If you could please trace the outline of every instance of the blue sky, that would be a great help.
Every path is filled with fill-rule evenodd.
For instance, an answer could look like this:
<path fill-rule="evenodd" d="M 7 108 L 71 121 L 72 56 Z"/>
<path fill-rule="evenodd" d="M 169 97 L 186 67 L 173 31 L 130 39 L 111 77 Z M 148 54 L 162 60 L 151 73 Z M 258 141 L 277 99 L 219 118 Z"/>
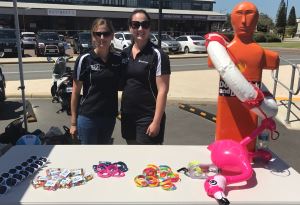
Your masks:
<path fill-rule="evenodd" d="M 281 0 L 247 0 L 250 2 L 254 3 L 257 7 L 259 11 L 266 14 L 270 17 L 275 21 L 278 8 Z M 235 5 L 240 2 L 245 1 L 243 0 L 215 0 L 216 3 L 214 5 L 214 11 L 220 12 L 223 13 L 231 13 L 232 10 Z M 288 0 L 288 14 L 289 14 L 291 7 L 294 6 L 296 11 L 296 16 L 300 18 L 300 0 Z M 287 0 L 285 0 L 285 3 L 287 3 Z"/>

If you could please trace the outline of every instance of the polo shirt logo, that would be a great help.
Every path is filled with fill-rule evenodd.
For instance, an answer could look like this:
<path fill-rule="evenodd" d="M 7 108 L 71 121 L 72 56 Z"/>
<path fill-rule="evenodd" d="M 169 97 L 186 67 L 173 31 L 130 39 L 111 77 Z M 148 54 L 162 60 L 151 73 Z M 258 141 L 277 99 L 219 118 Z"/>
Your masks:
<path fill-rule="evenodd" d="M 91 69 L 91 70 L 96 71 L 100 71 L 101 69 L 101 64 L 93 64 L 95 65 L 90 65 Z"/>
<path fill-rule="evenodd" d="M 122 60 L 122 64 L 127 64 L 129 62 L 129 58 L 123 58 Z"/>
<path fill-rule="evenodd" d="M 148 64 L 149 62 L 141 60 L 138 60 L 139 64 L 140 63 Z"/>

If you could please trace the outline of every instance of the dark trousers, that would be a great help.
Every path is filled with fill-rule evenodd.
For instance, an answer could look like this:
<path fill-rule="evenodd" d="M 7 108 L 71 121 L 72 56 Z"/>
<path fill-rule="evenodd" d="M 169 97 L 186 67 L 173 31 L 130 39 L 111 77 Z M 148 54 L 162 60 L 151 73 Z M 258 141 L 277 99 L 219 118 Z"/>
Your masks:
<path fill-rule="evenodd" d="M 166 119 L 165 114 L 163 116 L 160 125 L 160 130 L 157 136 L 153 137 L 147 136 L 146 132 L 149 126 L 153 120 L 153 117 L 147 116 L 142 117 L 134 115 L 126 114 L 122 113 L 121 120 L 121 127 L 122 137 L 127 140 L 127 144 L 148 145 L 157 145 L 162 144 L 164 140 L 165 120 Z"/>

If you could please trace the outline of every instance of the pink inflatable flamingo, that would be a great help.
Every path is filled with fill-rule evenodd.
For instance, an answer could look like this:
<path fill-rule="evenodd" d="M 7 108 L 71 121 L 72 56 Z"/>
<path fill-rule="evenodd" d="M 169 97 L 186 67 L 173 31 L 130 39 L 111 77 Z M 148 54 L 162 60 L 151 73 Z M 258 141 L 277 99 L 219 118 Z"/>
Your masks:
<path fill-rule="evenodd" d="M 267 129 L 271 131 L 271 132 L 275 131 L 276 127 L 274 120 L 270 118 L 265 118 L 262 122 L 260 126 L 250 135 L 246 137 L 241 141 L 237 142 L 233 140 L 224 140 L 216 141 L 207 147 L 211 152 L 211 159 L 214 165 L 215 165 L 221 170 L 220 174 L 207 178 L 204 184 L 205 189 L 208 195 L 215 198 L 220 204 L 224 205 L 228 205 L 229 203 L 228 199 L 225 196 L 224 192 L 226 185 L 227 185 L 239 182 L 246 181 L 252 177 L 253 171 L 252 167 L 250 163 L 251 158 L 256 157 L 261 157 L 268 162 L 272 157 L 270 152 L 264 150 L 260 150 L 254 153 L 249 153 L 247 150 L 246 145 L 258 136 L 263 130 Z"/>

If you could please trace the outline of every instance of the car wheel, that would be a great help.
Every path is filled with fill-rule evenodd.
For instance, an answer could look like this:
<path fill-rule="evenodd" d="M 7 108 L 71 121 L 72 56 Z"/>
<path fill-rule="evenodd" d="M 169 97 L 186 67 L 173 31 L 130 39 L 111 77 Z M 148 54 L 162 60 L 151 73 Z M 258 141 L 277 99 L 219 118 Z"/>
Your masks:
<path fill-rule="evenodd" d="M 184 48 L 184 53 L 187 54 L 189 53 L 189 48 L 187 47 Z"/>

